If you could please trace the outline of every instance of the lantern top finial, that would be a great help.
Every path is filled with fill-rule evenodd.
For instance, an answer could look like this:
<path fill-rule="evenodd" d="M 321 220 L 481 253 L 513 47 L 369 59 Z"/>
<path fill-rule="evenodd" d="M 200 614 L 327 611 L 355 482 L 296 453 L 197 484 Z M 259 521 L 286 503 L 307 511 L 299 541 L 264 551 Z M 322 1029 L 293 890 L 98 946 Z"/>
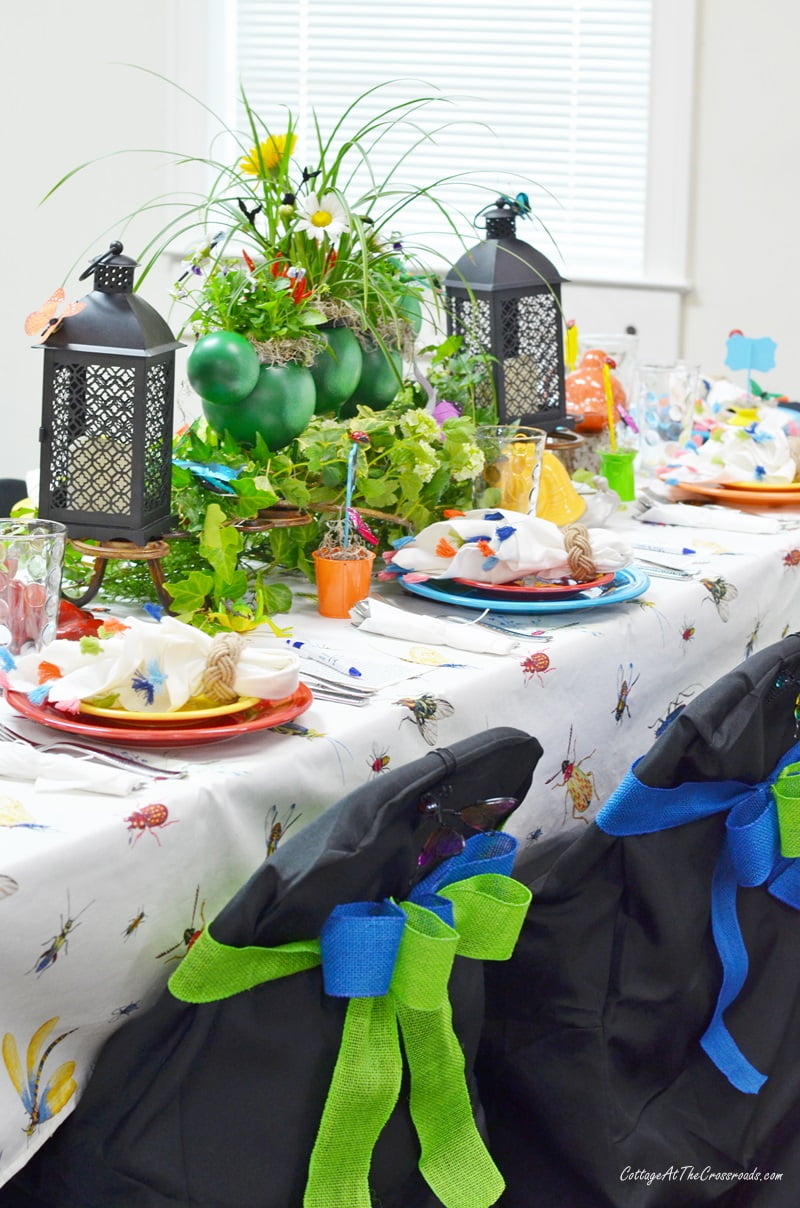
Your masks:
<path fill-rule="evenodd" d="M 133 291 L 134 270 L 137 266 L 137 262 L 131 258 L 123 255 L 123 243 L 116 239 L 110 245 L 108 250 L 93 258 L 86 269 L 80 275 L 79 280 L 84 280 L 94 273 L 94 289 L 107 293 L 129 293 Z"/>
<path fill-rule="evenodd" d="M 520 192 L 513 198 L 501 193 L 492 206 L 486 208 L 480 212 L 476 219 L 483 217 L 487 238 L 494 239 L 513 238 L 516 234 L 516 218 L 521 217 L 530 217 L 531 211 L 531 206 L 528 194 Z"/>

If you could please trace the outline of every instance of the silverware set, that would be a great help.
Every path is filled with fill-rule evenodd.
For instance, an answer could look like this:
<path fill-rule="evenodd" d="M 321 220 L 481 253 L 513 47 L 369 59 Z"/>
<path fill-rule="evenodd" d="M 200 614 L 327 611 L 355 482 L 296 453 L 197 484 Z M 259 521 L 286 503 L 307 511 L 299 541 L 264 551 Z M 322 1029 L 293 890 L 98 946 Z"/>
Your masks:
<path fill-rule="evenodd" d="M 115 750 L 105 750 L 97 748 L 86 742 L 60 739 L 50 740 L 40 740 L 24 735 L 0 721 L 0 740 L 32 748 L 44 752 L 56 754 L 68 754 L 80 759 L 89 760 L 118 770 L 133 771 L 158 779 L 166 777 L 181 778 L 186 776 L 186 771 L 157 766 L 138 758 L 133 754 L 124 754 Z"/>
<path fill-rule="evenodd" d="M 301 678 L 308 684 L 316 700 L 362 707 L 368 704 L 378 690 L 361 684 L 355 679 L 345 681 L 332 675 L 328 676 L 323 673 L 304 665 Z"/>

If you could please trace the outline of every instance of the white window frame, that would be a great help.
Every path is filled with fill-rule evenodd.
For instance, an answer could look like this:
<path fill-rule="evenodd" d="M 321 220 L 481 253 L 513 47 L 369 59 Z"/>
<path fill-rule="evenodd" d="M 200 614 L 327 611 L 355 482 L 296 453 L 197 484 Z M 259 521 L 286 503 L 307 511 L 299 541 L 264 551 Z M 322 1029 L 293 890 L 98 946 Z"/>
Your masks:
<path fill-rule="evenodd" d="M 584 328 L 599 331 L 617 331 L 632 323 L 646 336 L 639 355 L 671 358 L 680 353 L 682 300 L 692 287 L 688 278 L 691 199 L 697 0 L 653 0 L 653 15 L 645 249 L 642 275 L 628 280 L 573 275 L 564 290 L 565 305 L 574 304 L 575 313 L 584 315 Z M 180 15 L 186 0 L 177 0 L 173 46 L 174 79 L 196 78 L 199 61 L 205 66 L 205 100 L 228 124 L 235 126 L 237 81 L 235 55 L 236 0 L 192 0 L 192 16 L 188 22 Z M 175 147 L 205 151 L 206 144 L 198 144 L 196 127 L 190 139 L 181 137 L 176 129 Z"/>

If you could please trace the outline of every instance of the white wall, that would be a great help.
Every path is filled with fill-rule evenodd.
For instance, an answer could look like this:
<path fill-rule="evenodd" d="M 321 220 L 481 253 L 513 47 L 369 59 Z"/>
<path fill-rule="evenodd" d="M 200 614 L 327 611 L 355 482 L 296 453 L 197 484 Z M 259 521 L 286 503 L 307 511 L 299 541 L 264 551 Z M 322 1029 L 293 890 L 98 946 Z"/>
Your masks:
<path fill-rule="evenodd" d="M 694 179 L 692 191 L 690 277 L 693 287 L 684 307 L 682 343 L 686 357 L 700 361 L 709 372 L 724 374 L 725 340 L 733 327 L 752 337 L 771 336 L 777 343 L 776 368 L 756 377 L 764 387 L 800 400 L 800 347 L 797 324 L 800 319 L 800 246 L 797 236 L 798 190 L 800 183 L 800 93 L 797 82 L 797 54 L 800 43 L 800 7 L 792 0 L 700 0 L 695 118 Z"/>
<path fill-rule="evenodd" d="M 38 202 L 60 177 L 80 163 L 119 148 L 149 147 L 206 152 L 208 120 L 202 110 L 161 81 L 118 63 L 136 64 L 164 74 L 196 95 L 205 94 L 209 47 L 205 32 L 205 0 L 41 0 L 11 3 L 7 8 L 0 58 L 0 112 L 3 116 L 3 186 L 0 198 L 3 286 L 0 476 L 15 476 L 37 464 L 42 360 L 23 330 L 24 319 L 63 281 L 69 298 L 87 291 L 76 279 L 84 264 L 118 235 L 134 255 L 145 241 L 146 225 L 141 220 L 125 233 L 117 220 L 157 194 L 171 192 L 187 181 L 187 172 L 154 155 L 115 157 L 76 176 L 41 207 Z M 766 387 L 800 398 L 800 344 L 795 339 L 800 283 L 800 247 L 795 238 L 798 177 L 796 48 L 800 43 L 800 8 L 791 0 L 700 0 L 689 274 L 691 293 L 655 296 L 649 291 L 610 290 L 607 294 L 577 284 L 564 288 L 565 305 L 584 330 L 619 331 L 630 322 L 640 327 L 642 352 L 648 357 L 687 356 L 712 374 L 724 374 L 725 340 L 731 328 L 777 340 L 777 368 L 761 380 Z M 144 286 L 143 295 L 167 316 L 173 264 Z M 207 0 L 219 15 L 227 0 Z"/>
<path fill-rule="evenodd" d="M 204 5 L 197 0 L 110 0 L 36 0 L 35 4 L 12 0 L 4 10 L 4 32 L 0 44 L 0 110 L 3 126 L 3 164 L 0 206 L 2 305 L 0 309 L 2 380 L 0 387 L 0 476 L 17 476 L 38 465 L 38 432 L 41 403 L 42 355 L 24 333 L 24 320 L 62 283 L 70 300 L 83 296 L 92 285 L 77 278 L 92 256 L 105 250 L 112 238 L 121 237 L 127 254 L 137 255 L 145 243 L 146 223 L 134 223 L 127 232 L 119 220 L 144 202 L 175 187 L 175 170 L 169 157 L 151 155 L 114 157 L 79 174 L 41 206 L 41 199 L 61 177 L 85 161 L 119 148 L 185 148 L 187 127 L 200 126 L 199 147 L 204 147 L 204 113 L 159 79 L 120 64 L 135 64 L 180 80 L 189 90 L 203 91 L 206 70 L 205 45 L 193 32 L 204 27 Z M 166 274 L 144 286 L 142 294 L 165 316 L 170 306 Z"/>

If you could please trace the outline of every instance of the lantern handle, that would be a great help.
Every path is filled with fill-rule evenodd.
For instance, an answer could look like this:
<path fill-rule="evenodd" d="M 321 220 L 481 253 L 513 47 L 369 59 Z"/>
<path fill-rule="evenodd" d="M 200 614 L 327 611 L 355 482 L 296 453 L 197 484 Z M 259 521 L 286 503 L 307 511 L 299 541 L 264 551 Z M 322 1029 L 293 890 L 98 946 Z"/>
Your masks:
<path fill-rule="evenodd" d="M 110 261 L 123 252 L 123 245 L 119 240 L 115 240 L 110 246 L 108 251 L 101 254 L 93 258 L 86 269 L 79 275 L 79 280 L 82 281 L 89 277 L 98 267 Z"/>

